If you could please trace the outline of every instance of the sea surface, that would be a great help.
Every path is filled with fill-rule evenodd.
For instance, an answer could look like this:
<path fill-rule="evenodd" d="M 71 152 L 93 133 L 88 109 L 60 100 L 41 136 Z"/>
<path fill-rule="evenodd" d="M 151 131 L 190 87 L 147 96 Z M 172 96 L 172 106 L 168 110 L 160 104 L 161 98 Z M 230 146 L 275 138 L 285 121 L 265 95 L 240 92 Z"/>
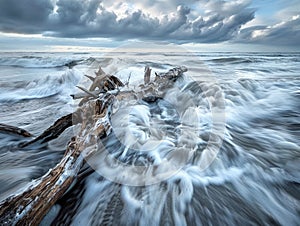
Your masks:
<path fill-rule="evenodd" d="M 111 121 L 114 132 L 103 140 L 103 147 L 114 157 L 129 165 L 140 164 L 156 164 L 163 165 L 167 155 L 183 153 L 183 157 L 179 161 L 176 173 L 150 182 L 143 186 L 138 182 L 144 179 L 141 174 L 124 181 L 112 175 L 101 175 L 102 159 L 97 159 L 93 162 L 95 171 L 86 163 L 80 173 L 77 181 L 53 207 L 47 217 L 43 220 L 42 225 L 165 225 L 300 225 L 300 57 L 300 53 L 207 53 L 182 51 L 166 52 L 130 52 L 119 50 L 113 52 L 59 53 L 27 52 L 0 52 L 0 122 L 25 129 L 36 136 L 40 134 L 62 116 L 75 111 L 79 100 L 75 101 L 69 95 L 80 92 L 76 85 L 88 87 L 90 83 L 84 74 L 94 75 L 100 65 L 106 73 L 117 75 L 127 85 L 125 89 L 136 90 L 143 81 L 144 69 L 146 65 L 152 68 L 152 79 L 155 72 L 160 73 L 178 66 L 185 66 L 188 70 L 167 93 L 165 97 L 153 103 L 140 102 L 122 103 L 115 109 Z M 68 141 L 74 134 L 74 130 L 70 127 L 58 138 L 41 147 L 21 149 L 15 149 L 17 144 L 30 139 L 0 132 L 0 201 L 18 191 L 32 180 L 41 176 L 58 163 L 63 155 Z"/>

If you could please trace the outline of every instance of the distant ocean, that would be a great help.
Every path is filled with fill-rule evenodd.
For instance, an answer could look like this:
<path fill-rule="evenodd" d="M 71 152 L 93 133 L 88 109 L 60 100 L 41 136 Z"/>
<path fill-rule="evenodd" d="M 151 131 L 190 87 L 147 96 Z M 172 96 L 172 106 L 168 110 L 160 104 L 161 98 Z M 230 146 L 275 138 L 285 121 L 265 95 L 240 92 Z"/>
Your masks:
<path fill-rule="evenodd" d="M 184 149 L 192 148 L 195 156 L 181 169 L 180 173 L 162 182 L 144 187 L 139 187 L 120 185 L 104 178 L 96 172 L 91 173 L 82 181 L 69 190 L 62 200 L 54 206 L 44 224 L 97 225 L 107 223 L 120 225 L 299 225 L 300 217 L 300 53 L 191 53 L 181 52 L 159 53 L 130 53 L 121 51 L 109 53 L 46 53 L 14 52 L 0 53 L 0 122 L 22 128 L 38 136 L 59 118 L 75 110 L 78 102 L 73 100 L 70 95 L 80 91 L 74 86 L 89 84 L 83 74 L 93 75 L 99 65 L 108 73 L 119 76 L 125 84 L 129 79 L 129 88 L 134 90 L 143 80 L 144 66 L 152 67 L 152 73 L 166 71 L 177 66 L 184 66 L 188 68 L 184 78 L 178 82 L 178 87 L 184 94 L 169 93 L 164 101 L 151 105 L 142 104 L 135 109 L 145 124 L 143 128 L 151 125 L 153 132 L 162 133 L 165 143 L 160 143 L 159 136 L 147 137 L 140 124 L 133 121 L 121 128 L 116 127 L 122 121 L 122 114 L 114 117 L 116 128 L 124 133 L 138 133 L 141 139 L 150 140 L 159 144 L 153 154 L 154 158 L 163 159 L 163 154 L 166 149 L 171 152 L 180 145 Z M 41 176 L 58 163 L 63 155 L 68 140 L 73 134 L 73 130 L 67 130 L 62 136 L 43 147 L 36 149 L 17 150 L 10 148 L 20 141 L 16 137 L 8 134 L 0 133 L 0 201 L 9 196 L 33 179 Z M 222 134 L 215 134 L 219 143 L 216 158 L 207 168 L 199 171 L 198 165 L 205 161 L 206 149 L 212 129 L 214 118 L 211 111 L 215 96 L 224 98 L 224 114 Z M 116 148 L 115 142 L 122 142 L 111 135 L 104 142 L 111 153 L 132 161 L 134 150 L 126 150 L 123 143 Z M 197 130 L 188 130 L 188 134 L 177 132 L 190 122 L 197 124 Z"/>

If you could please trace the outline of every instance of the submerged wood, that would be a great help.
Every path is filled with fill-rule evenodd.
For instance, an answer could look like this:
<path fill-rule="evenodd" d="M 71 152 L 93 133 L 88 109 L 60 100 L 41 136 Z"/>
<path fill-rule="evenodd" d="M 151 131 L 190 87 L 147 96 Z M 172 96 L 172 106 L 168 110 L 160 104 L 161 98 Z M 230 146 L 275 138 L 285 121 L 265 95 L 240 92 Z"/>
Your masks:
<path fill-rule="evenodd" d="M 27 131 L 21 128 L 20 128 L 13 126 L 0 123 L 0 132 L 10 133 L 12 134 L 19 135 L 25 137 L 32 137 L 33 135 Z"/>
<path fill-rule="evenodd" d="M 46 130 L 39 136 L 32 140 L 26 143 L 25 143 L 18 145 L 22 148 L 38 142 L 42 144 L 43 143 L 47 142 L 56 138 L 66 129 L 74 124 L 73 115 L 74 114 L 69 114 L 65 116 L 64 116 L 56 121 L 55 123 Z"/>
<path fill-rule="evenodd" d="M 107 88 L 106 92 L 95 95 L 89 95 L 89 97 L 84 97 L 75 113 L 64 116 L 58 120 L 42 134 L 33 140 L 22 145 L 20 149 L 36 142 L 45 143 L 56 138 L 67 128 L 74 124 L 81 123 L 81 129 L 78 135 L 70 141 L 64 156 L 60 162 L 44 176 L 32 182 L 22 191 L 4 200 L 0 203 L 0 225 L 38 225 L 40 222 L 57 200 L 63 196 L 76 177 L 84 161 L 84 156 L 87 157 L 95 151 L 92 147 L 95 141 L 109 135 L 112 129 L 110 123 L 111 107 L 115 100 L 128 99 L 141 99 L 151 102 L 155 101 L 163 96 L 167 89 L 173 85 L 176 80 L 187 70 L 185 67 L 179 67 L 171 70 L 166 73 L 157 74 L 154 81 L 150 80 L 151 68 L 147 69 L 145 75 L 147 78 L 145 84 L 140 85 L 140 89 L 136 91 L 121 90 L 117 92 L 111 92 L 118 89 L 124 84 L 116 77 L 111 75 L 107 75 L 100 67 L 95 78 L 88 92 L 93 91 L 98 87 L 98 90 L 105 90 L 105 85 Z M 95 85 L 95 81 L 100 82 Z"/>

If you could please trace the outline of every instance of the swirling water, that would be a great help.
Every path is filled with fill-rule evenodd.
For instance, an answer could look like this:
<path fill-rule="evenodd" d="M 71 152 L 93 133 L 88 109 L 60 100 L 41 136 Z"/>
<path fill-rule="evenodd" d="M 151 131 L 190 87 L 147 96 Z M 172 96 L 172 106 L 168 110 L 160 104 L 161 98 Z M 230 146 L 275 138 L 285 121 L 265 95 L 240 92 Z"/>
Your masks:
<path fill-rule="evenodd" d="M 41 224 L 102 225 L 108 224 L 115 225 L 299 225 L 300 219 L 300 120 L 299 116 L 300 104 L 300 53 L 174 53 L 124 54 L 116 53 L 109 55 L 94 53 L 81 54 L 15 53 L 3 53 L 0 62 L 0 117 L 2 123 L 18 126 L 38 135 L 60 117 L 74 110 L 76 105 L 69 96 L 76 91 L 75 84 L 88 82 L 83 79 L 83 73 L 93 73 L 93 65 L 101 64 L 106 72 L 118 75 L 125 83 L 130 76 L 128 89 L 139 89 L 138 85 L 143 79 L 143 68 L 147 65 L 157 72 L 165 71 L 175 66 L 185 65 L 189 70 L 162 99 L 150 103 L 142 101 L 132 102 L 120 102 L 115 107 L 112 122 L 114 133 L 103 140 L 103 147 L 114 157 L 127 164 L 147 165 L 156 164 L 166 170 L 164 161 L 172 156 L 179 170 L 168 177 L 145 186 L 133 186 L 140 178 L 129 175 L 127 183 L 121 183 L 112 175 L 101 175 L 86 164 L 80 173 L 77 182 L 51 210 Z M 25 139 L 8 134 L 0 133 L 0 198 L 3 199 L 24 186 L 34 178 L 41 176 L 57 163 L 63 155 L 66 143 L 73 134 L 73 129 L 68 129 L 57 139 L 44 146 L 19 150 L 14 148 L 16 144 Z M 101 168 L 104 160 L 95 158 L 92 164 L 94 169 Z"/>

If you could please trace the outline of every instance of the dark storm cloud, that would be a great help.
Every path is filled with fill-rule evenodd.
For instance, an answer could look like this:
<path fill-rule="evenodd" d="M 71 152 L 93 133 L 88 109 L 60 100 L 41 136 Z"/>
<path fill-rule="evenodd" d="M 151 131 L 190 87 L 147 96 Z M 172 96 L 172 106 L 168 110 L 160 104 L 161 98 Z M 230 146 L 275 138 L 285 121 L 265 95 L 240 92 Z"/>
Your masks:
<path fill-rule="evenodd" d="M 57 5 L 58 9 L 57 10 L 58 21 L 55 21 L 59 24 L 68 24 L 87 25 L 86 23 L 90 22 L 95 20 L 97 16 L 97 10 L 100 6 L 101 1 L 97 0 L 84 1 L 76 0 L 59 0 L 56 5 Z"/>
<path fill-rule="evenodd" d="M 238 13 L 228 16 L 228 17 L 219 13 L 215 13 L 204 19 L 200 17 L 195 20 L 191 22 L 187 23 L 179 29 L 173 34 L 170 34 L 172 38 L 180 37 L 181 40 L 191 40 L 195 42 L 217 42 L 229 40 L 233 39 L 241 28 L 241 26 L 254 18 L 254 11 L 250 9 L 246 9 Z"/>
<path fill-rule="evenodd" d="M 0 3 L 0 30 L 6 32 L 26 33 L 30 34 L 35 33 L 40 33 L 46 36 L 79 38 L 98 37 L 107 37 L 119 40 L 133 39 L 162 40 L 180 43 L 186 43 L 190 42 L 203 43 L 230 41 L 243 42 L 247 41 L 252 42 L 264 42 L 264 40 L 283 41 L 286 34 L 290 34 L 299 37 L 299 26 L 293 22 L 285 23 L 280 28 L 274 27 L 270 28 L 264 27 L 264 30 L 268 30 L 268 35 L 260 36 L 255 35 L 255 31 L 262 29 L 262 27 L 254 27 L 241 30 L 241 26 L 252 20 L 255 16 L 255 11 L 249 7 L 251 2 L 247 0 L 230 1 L 210 0 L 190 0 L 186 1 L 180 0 L 170 1 L 142 0 L 138 2 L 130 0 L 125 3 L 120 1 L 102 0 L 21 0 L 2 0 Z M 128 9 L 120 9 L 125 4 Z M 139 5 L 139 9 L 135 7 L 135 3 Z M 121 17 L 120 10 L 123 10 Z M 189 3 L 189 7 L 184 5 Z"/>
<path fill-rule="evenodd" d="M 141 38 L 148 39 L 146 38 L 162 39 L 167 37 L 171 33 L 179 28 L 187 22 L 187 15 L 190 11 L 188 7 L 179 6 L 173 18 L 168 18 L 167 16 L 161 20 L 155 17 L 151 17 L 140 10 L 136 10 L 130 13 L 126 13 L 125 17 L 119 19 L 115 12 L 109 11 L 101 5 L 99 5 L 100 2 L 96 0 L 83 3 L 79 0 L 76 1 L 72 0 L 61 0 L 57 2 L 58 9 L 56 13 L 49 22 L 50 22 L 54 32 L 49 34 L 52 35 L 62 37 L 112 37 L 116 39 L 133 38 Z M 74 2 L 71 7 L 70 2 Z"/>
<path fill-rule="evenodd" d="M 53 5 L 50 0 L 0 0 L 0 30 L 5 32 L 28 33 L 38 33 L 42 31 L 48 22 L 48 17 L 50 13 L 51 13 L 53 9 Z"/>
<path fill-rule="evenodd" d="M 220 1 L 218 7 L 215 2 L 212 6 L 208 5 L 208 7 L 217 7 L 218 11 L 214 12 L 211 10 L 205 16 L 197 15 L 197 17 L 191 19 L 191 8 L 181 5 L 177 6 L 176 11 L 171 14 L 166 14 L 161 18 L 156 17 L 146 13 L 141 10 L 136 10 L 132 12 L 127 11 L 125 15 L 120 19 L 115 12 L 107 10 L 103 5 L 99 5 L 100 1 L 87 1 L 61 0 L 57 2 L 57 11 L 50 21 L 52 24 L 52 33 L 44 33 L 47 35 L 62 37 L 112 37 L 116 39 L 137 38 L 155 40 L 166 40 L 183 43 L 190 42 L 216 42 L 229 40 L 234 37 L 241 26 L 254 18 L 254 11 L 248 8 L 248 3 L 232 4 Z M 147 0 L 146 4 L 150 4 Z"/>

